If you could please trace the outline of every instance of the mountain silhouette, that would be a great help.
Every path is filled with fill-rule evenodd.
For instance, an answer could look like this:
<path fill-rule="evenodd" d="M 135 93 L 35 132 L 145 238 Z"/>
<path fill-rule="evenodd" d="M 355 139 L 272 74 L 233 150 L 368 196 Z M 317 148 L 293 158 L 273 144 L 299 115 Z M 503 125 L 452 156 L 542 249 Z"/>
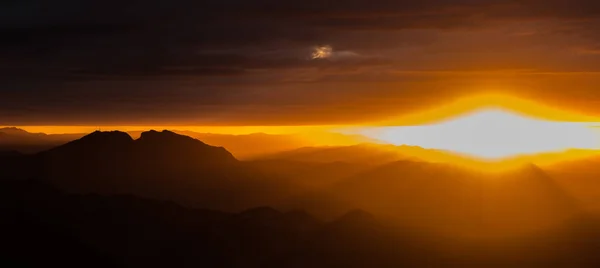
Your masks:
<path fill-rule="evenodd" d="M 529 165 L 508 173 L 490 174 L 464 170 L 448 165 L 404 160 L 383 165 L 347 178 L 315 195 L 305 197 L 305 202 L 297 205 L 318 212 L 325 208 L 331 209 L 328 213 L 338 213 L 356 208 L 392 218 L 409 228 L 427 229 L 431 231 L 469 234 L 474 235 L 473 230 L 482 231 L 476 235 L 490 235 L 518 231 L 522 232 L 546 228 L 564 221 L 580 212 L 577 202 L 559 187 L 550 177 L 537 167 Z M 321 202 L 312 206 L 312 199 L 317 199 Z"/>
<path fill-rule="evenodd" d="M 243 135 L 214 134 L 210 133 L 198 133 L 190 131 L 174 131 L 177 133 L 201 140 L 209 145 L 225 147 L 229 151 L 238 159 L 245 159 L 265 154 L 275 153 L 309 145 L 309 143 L 293 135 L 276 135 L 261 133 L 255 133 Z"/>
<path fill-rule="evenodd" d="M 274 179 L 248 168 L 238 161 L 224 148 L 211 146 L 195 139 L 168 131 L 150 131 L 142 133 L 140 138 L 134 140 L 126 133 L 117 131 L 107 132 L 96 131 L 79 139 L 32 156 L 33 169 L 36 173 L 34 177 L 49 181 L 70 192 L 79 193 L 132 194 L 141 196 L 169 200 L 175 200 L 184 204 L 202 207 L 211 207 L 223 209 L 240 209 L 268 203 L 266 200 L 285 193 L 291 188 L 286 182 Z"/>
<path fill-rule="evenodd" d="M 582 212 L 581 204 L 572 196 L 557 184 L 556 180 L 551 177 L 544 171 L 536 165 L 530 164 L 511 172 L 506 172 L 492 176 L 488 176 L 484 182 L 482 196 L 482 212 L 486 226 L 496 228 L 512 228 L 513 233 L 516 229 L 526 230 L 541 230 L 556 226 Z"/>
<path fill-rule="evenodd" d="M 135 140 L 128 133 L 116 131 L 104 132 L 98 131 L 34 155 L 7 151 L 0 155 L 0 212 L 7 216 L 0 219 L 0 266 L 21 265 L 32 267 L 47 265 L 41 260 L 50 260 L 73 268 L 94 259 L 94 265 L 101 267 L 423 267 L 597 267 L 600 261 L 594 254 L 600 234 L 597 216 L 586 217 L 581 204 L 588 201 L 563 184 L 583 184 L 579 188 L 596 187 L 591 165 L 584 173 L 573 169 L 589 166 L 580 162 L 559 167 L 563 172 L 531 164 L 500 172 L 477 171 L 442 162 L 429 162 L 403 152 L 424 149 L 404 147 L 369 145 L 306 148 L 248 161 L 240 161 L 224 148 L 209 145 L 202 141 L 170 131 L 145 131 Z M 568 183 L 565 174 L 577 174 Z"/>
<path fill-rule="evenodd" d="M 141 133 L 140 139 L 134 140 L 128 133 L 119 131 L 110 131 L 104 132 L 100 131 L 96 131 L 83 137 L 53 149 L 49 152 L 61 151 L 100 152 L 105 151 L 109 152 L 115 149 L 136 150 L 143 150 L 150 151 L 154 154 L 167 153 L 171 153 L 185 148 L 190 151 L 200 154 L 206 153 L 209 154 L 220 154 L 219 160 L 225 160 L 226 157 L 230 161 L 234 160 L 232 155 L 222 148 L 210 146 L 198 140 L 166 130 L 160 132 L 153 130 Z"/>
<path fill-rule="evenodd" d="M 600 180 L 597 179 L 600 177 L 600 158 L 597 156 L 577 160 L 564 162 L 549 166 L 543 167 L 544 171 L 555 180 L 558 186 L 572 196 L 576 197 L 582 206 L 587 210 L 596 213 L 600 213 Z"/>
<path fill-rule="evenodd" d="M 0 128 L 0 151 L 11 150 L 23 153 L 35 153 L 53 148 L 60 145 L 81 137 L 86 134 L 55 134 L 35 133 L 31 133 L 19 128 L 13 127 L 7 127 L 3 128 Z"/>
<path fill-rule="evenodd" d="M 319 139 L 311 138 L 311 135 L 299 133 L 295 134 L 269 134 L 263 133 L 239 134 L 229 134 L 201 133 L 192 131 L 180 130 L 171 130 L 175 133 L 191 137 L 202 141 L 209 145 L 227 148 L 237 159 L 249 160 L 266 157 L 272 154 L 294 150 L 298 148 L 313 146 L 324 146 L 330 143 L 346 145 L 350 145 L 362 142 L 370 141 L 367 137 L 326 132 L 311 133 Z M 143 131 L 129 131 L 128 133 L 133 137 L 139 137 Z"/>
<path fill-rule="evenodd" d="M 41 133 L 30 133 L 22 129 L 14 127 L 3 127 L 5 128 L 0 128 L 0 133 L 7 135 L 11 135 L 30 136 L 45 136 L 45 134 Z"/>
<path fill-rule="evenodd" d="M 324 218 L 331 218 L 353 209 L 360 209 L 394 218 L 403 224 L 447 231 L 467 230 L 472 227 L 506 229 L 510 226 L 555 223 L 578 211 L 578 204 L 553 181 L 543 170 L 531 165 L 515 171 L 498 175 L 480 173 L 441 163 L 432 163 L 410 158 L 385 146 L 364 144 L 355 146 L 301 149 L 247 162 L 239 161 L 224 148 L 212 146 L 190 137 L 172 132 L 152 130 L 140 133 L 139 139 L 133 139 L 128 133 L 116 131 L 105 132 L 97 131 L 71 142 L 31 156 L 9 156 L 5 163 L 8 168 L 3 172 L 14 175 L 16 166 L 27 177 L 47 181 L 70 193 L 132 194 L 143 197 L 175 201 L 189 206 L 236 211 L 258 206 L 273 206 L 294 209 L 306 209 Z M 545 220 L 533 221 L 528 215 L 536 215 Z"/>
<path fill-rule="evenodd" d="M 180 158 L 175 162 L 180 163 L 188 161 L 201 160 L 201 164 L 212 164 L 217 165 L 237 163 L 237 161 L 232 154 L 222 147 L 217 147 L 208 145 L 200 141 L 187 136 L 182 135 L 169 131 L 165 130 L 161 132 L 153 131 L 143 132 L 140 137 L 135 143 L 140 153 L 153 155 L 159 161 L 171 162 L 175 159 L 166 159 L 161 156 L 171 156 L 179 153 Z"/>

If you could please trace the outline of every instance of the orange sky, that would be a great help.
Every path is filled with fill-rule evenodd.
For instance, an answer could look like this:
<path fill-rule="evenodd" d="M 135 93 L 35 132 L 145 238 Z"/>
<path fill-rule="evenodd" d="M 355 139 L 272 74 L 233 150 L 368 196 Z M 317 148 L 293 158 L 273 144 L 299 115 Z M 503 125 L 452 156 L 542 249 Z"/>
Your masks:
<path fill-rule="evenodd" d="M 455 117 L 459 117 L 478 110 L 488 108 L 501 108 L 535 118 L 555 121 L 576 122 L 600 122 L 600 118 L 580 112 L 561 109 L 547 104 L 506 94 L 494 93 L 474 94 L 468 96 L 446 100 L 443 105 L 432 106 L 418 110 L 412 113 L 389 114 L 378 119 L 358 124 L 335 125 L 295 126 L 177 126 L 172 125 L 124 126 L 17 126 L 30 132 L 59 133 L 88 133 L 99 129 L 104 130 L 111 130 L 132 131 L 153 129 L 188 130 L 203 133 L 216 133 L 240 135 L 254 133 L 281 134 L 303 134 L 307 141 L 322 145 L 345 145 L 364 142 L 368 140 L 357 140 L 353 142 L 346 139 L 340 143 L 335 136 L 323 135 L 323 133 L 356 129 L 372 126 L 388 126 L 419 125 L 433 123 L 440 121 L 450 120 Z M 596 155 L 597 151 L 573 150 L 565 153 L 557 152 L 542 152 L 538 155 L 520 156 L 511 157 L 499 160 L 488 160 L 424 150 L 418 150 L 413 152 L 408 152 L 411 156 L 420 157 L 429 161 L 437 161 L 453 163 L 461 166 L 492 171 L 502 171 L 518 167 L 526 163 L 533 162 L 540 165 L 546 165 L 562 161 L 581 158 Z"/>
<path fill-rule="evenodd" d="M 289 134 L 303 132 L 318 132 L 365 126 L 376 126 L 387 125 L 391 126 L 414 125 L 419 125 L 446 120 L 485 108 L 501 108 L 541 119 L 571 122 L 600 122 L 600 116 L 589 115 L 580 111 L 572 111 L 551 106 L 547 104 L 513 96 L 507 94 L 490 93 L 486 94 L 477 94 L 459 98 L 440 100 L 436 102 L 441 104 L 419 109 L 409 113 L 399 113 L 380 116 L 375 120 L 359 122 L 353 124 L 298 126 L 213 126 L 175 125 L 111 125 L 89 126 L 85 125 L 73 126 L 17 126 L 31 132 L 58 133 L 88 133 L 99 129 L 104 130 L 117 130 L 130 131 L 154 129 L 163 129 L 186 130 L 208 133 L 237 134 L 263 133 L 274 134 Z"/>

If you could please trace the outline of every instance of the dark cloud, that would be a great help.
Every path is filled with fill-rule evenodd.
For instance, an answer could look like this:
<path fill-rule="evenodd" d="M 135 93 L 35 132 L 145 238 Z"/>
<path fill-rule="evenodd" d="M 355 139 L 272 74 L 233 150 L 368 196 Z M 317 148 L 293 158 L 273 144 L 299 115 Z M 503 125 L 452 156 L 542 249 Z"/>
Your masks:
<path fill-rule="evenodd" d="M 370 1 L 348 0 L 341 1 L 217 0 L 194 1 L 190 0 L 121 0 L 87 1 L 65 0 L 22 0 L 0 2 L 0 124 L 38 124 L 44 122 L 67 124 L 87 122 L 138 122 L 245 123 L 293 124 L 330 121 L 362 117 L 348 107 L 364 107 L 363 116 L 378 116 L 391 106 L 381 104 L 381 100 L 419 97 L 424 102 L 433 97 L 462 94 L 463 90 L 491 83 L 513 85 L 540 93 L 542 84 L 531 73 L 563 73 L 600 71 L 596 63 L 600 38 L 596 30 L 600 19 L 599 1 L 527 0 L 478 0 Z M 310 60 L 311 49 L 318 45 L 332 45 L 334 58 Z M 337 107 L 349 115 L 317 115 L 327 107 Z M 481 74 L 476 72 L 501 72 L 507 70 L 514 76 Z M 581 88 L 590 88 L 594 81 L 589 79 Z M 449 78 L 447 73 L 462 74 Z"/>
<path fill-rule="evenodd" d="M 50 65 L 66 66 L 67 71 L 109 73 L 123 74 L 173 75 L 178 69 L 183 73 L 219 73 L 230 74 L 239 73 L 239 65 L 230 70 L 221 66 L 236 57 L 246 60 L 263 49 L 307 48 L 320 43 L 329 43 L 352 52 L 354 42 L 362 36 L 364 30 L 444 29 L 466 27 L 480 27 L 494 22 L 510 20 L 561 19 L 580 21 L 595 17 L 600 8 L 596 1 L 481 1 L 467 0 L 447 1 L 441 0 L 419 1 L 362 1 L 352 0 L 329 2 L 311 0 L 291 2 L 268 0 L 242 1 L 238 0 L 208 1 L 175 0 L 171 1 L 80 1 L 67 0 L 49 1 L 29 0 L 9 3 L 3 9 L 4 21 L 0 22 L 0 32 L 4 38 L 0 45 L 4 47 L 2 55 L 14 62 L 29 58 Z M 296 55 L 288 55 L 287 59 L 271 59 L 267 57 L 256 57 L 256 63 L 246 67 L 281 67 L 282 62 L 304 64 Z M 198 55 L 198 50 L 231 49 L 232 55 L 219 55 L 221 61 L 215 62 L 211 55 Z M 343 35 L 347 31 L 359 33 Z M 244 52 L 251 55 L 237 55 Z"/>

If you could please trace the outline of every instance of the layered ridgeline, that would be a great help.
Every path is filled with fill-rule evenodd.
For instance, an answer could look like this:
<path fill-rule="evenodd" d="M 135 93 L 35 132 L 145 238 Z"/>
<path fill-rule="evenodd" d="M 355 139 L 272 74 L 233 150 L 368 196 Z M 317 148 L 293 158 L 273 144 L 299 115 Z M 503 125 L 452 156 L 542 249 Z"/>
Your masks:
<path fill-rule="evenodd" d="M 425 149 L 367 144 L 348 146 L 303 148 L 268 155 L 248 161 L 239 161 L 225 148 L 208 145 L 202 141 L 168 131 L 145 131 L 136 139 L 123 132 L 98 132 L 32 155 L 12 151 L 0 153 L 0 209 L 6 216 L 0 222 L 3 252 L 0 256 L 0 264 L 22 264 L 41 265 L 37 260 L 50 260 L 70 266 L 80 266 L 92 258 L 97 266 L 146 266 L 291 267 L 425 267 L 596 267 L 600 262 L 595 253 L 600 236 L 599 222 L 594 213 L 594 193 L 598 193 L 595 159 L 567 162 L 549 167 L 526 164 L 501 172 L 471 169 L 445 162 L 432 162 L 409 153 Z"/>
<path fill-rule="evenodd" d="M 339 145 L 349 145 L 364 142 L 370 142 L 372 140 L 360 135 L 348 135 L 328 132 L 289 134 L 276 134 L 256 133 L 235 135 L 231 134 L 225 134 L 205 133 L 183 130 L 170 130 L 178 134 L 188 136 L 200 140 L 209 145 L 227 148 L 237 159 L 247 159 L 290 150 L 308 146 L 321 146 L 334 144 Z M 14 151 L 22 153 L 35 153 L 47 150 L 87 135 L 87 133 L 53 134 L 39 133 L 32 133 L 22 129 L 14 127 L 5 127 L 0 129 L 0 151 Z M 139 138 L 144 131 L 128 131 L 127 133 L 135 139 Z"/>
<path fill-rule="evenodd" d="M 3 157 L 2 177 L 27 178 L 48 182 L 69 193 L 130 194 L 142 197 L 174 201 L 185 206 L 233 211 L 238 211 L 258 206 L 272 206 L 283 209 L 305 209 L 323 219 L 332 219 L 352 209 L 361 209 L 385 218 L 404 227 L 462 235 L 492 235 L 517 234 L 552 228 L 581 212 L 580 200 L 559 186 L 555 180 L 539 167 L 529 164 L 504 172 L 491 173 L 469 169 L 443 162 L 430 162 L 409 153 L 425 149 L 367 144 L 349 146 L 305 148 L 269 155 L 249 161 L 239 161 L 224 148 L 211 146 L 193 138 L 168 131 L 144 131 L 137 140 L 123 132 L 97 132 L 43 152 L 31 155 L 8 153 Z"/>
<path fill-rule="evenodd" d="M 35 133 L 31 133 L 19 128 L 11 127 L 5 127 L 0 129 L 0 151 L 14 151 L 22 153 L 35 153 L 49 149 L 79 138 L 86 134 L 55 134 Z"/>
<path fill-rule="evenodd" d="M 3 181 L 0 188 L 0 210 L 4 216 L 0 222 L 0 267 L 43 267 L 50 263 L 59 263 L 63 267 L 287 267 L 544 267 L 598 267 L 600 260 L 596 254 L 600 239 L 600 219 L 592 217 L 576 217 L 553 229 L 523 236 L 476 239 L 437 236 L 409 229 L 392 227 L 386 220 L 364 211 L 354 210 L 328 221 L 323 221 L 301 210 L 281 211 L 266 207 L 259 207 L 235 213 L 185 207 L 172 202 L 148 199 L 127 195 L 68 194 L 56 189 L 47 183 L 33 180 Z"/>

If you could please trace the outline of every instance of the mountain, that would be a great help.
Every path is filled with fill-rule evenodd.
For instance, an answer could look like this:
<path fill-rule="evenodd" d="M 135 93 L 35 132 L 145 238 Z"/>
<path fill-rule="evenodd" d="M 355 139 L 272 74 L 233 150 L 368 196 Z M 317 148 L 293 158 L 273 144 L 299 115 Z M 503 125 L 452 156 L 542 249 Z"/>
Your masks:
<path fill-rule="evenodd" d="M 251 161 L 264 160 L 282 160 L 302 162 L 328 163 L 335 162 L 342 162 L 375 165 L 380 165 L 402 160 L 406 160 L 423 161 L 433 163 L 446 163 L 462 168 L 474 166 L 472 165 L 495 164 L 492 162 L 487 162 L 471 157 L 441 150 L 427 149 L 416 146 L 383 144 L 377 143 L 361 143 L 344 146 L 320 146 L 304 147 L 292 150 L 271 154 L 265 155 L 251 159 Z M 516 159 L 509 159 L 513 162 L 522 158 Z"/>
<path fill-rule="evenodd" d="M 58 134 L 32 133 L 22 129 L 14 127 L 5 127 L 0 129 L 0 134 L 3 139 L 1 141 L 6 143 L 11 142 L 26 142 L 33 143 L 56 142 L 61 142 L 70 141 L 81 137 L 85 135 L 84 133 Z"/>
<path fill-rule="evenodd" d="M 344 179 L 328 188 L 297 199 L 296 207 L 303 207 L 320 215 L 335 215 L 353 208 L 357 208 L 386 217 L 409 228 L 465 235 L 504 235 L 508 233 L 523 233 L 550 228 L 581 212 L 579 205 L 574 198 L 557 186 L 555 181 L 538 168 L 530 165 L 508 172 L 494 173 L 476 172 L 455 167 L 450 165 L 404 160 L 380 166 Z"/>
<path fill-rule="evenodd" d="M 195 139 L 168 131 L 148 131 L 141 134 L 140 138 L 134 140 L 126 133 L 117 131 L 109 132 L 96 131 L 79 139 L 32 156 L 30 161 L 32 177 L 50 182 L 69 192 L 78 193 L 131 194 L 146 197 L 176 201 L 180 203 L 197 207 L 208 207 L 227 210 L 237 210 L 254 206 L 271 204 L 282 195 L 296 189 L 287 182 L 248 167 L 239 161 L 224 148 L 211 146 Z"/>
<path fill-rule="evenodd" d="M 55 134 L 35 133 L 31 133 L 19 128 L 11 127 L 6 127 L 4 128 L 0 128 L 0 151 L 17 151 L 23 153 L 35 153 L 49 149 L 63 144 L 75 139 L 78 139 L 86 134 Z"/>
<path fill-rule="evenodd" d="M 305 209 L 318 216 L 330 219 L 352 209 L 360 209 L 390 218 L 403 225 L 446 232 L 467 232 L 473 228 L 512 232 L 530 230 L 534 227 L 551 226 L 569 217 L 581 209 L 577 199 L 561 189 L 550 174 L 533 165 L 528 165 L 512 171 L 493 173 L 475 171 L 443 162 L 426 162 L 405 152 L 422 152 L 427 150 L 405 146 L 391 146 L 372 144 L 345 146 L 303 148 L 286 152 L 274 154 L 250 161 L 238 161 L 226 148 L 212 146 L 193 138 L 165 130 L 141 132 L 139 139 L 133 139 L 128 133 L 116 131 L 108 132 L 97 131 L 78 139 L 34 155 L 9 155 L 4 157 L 2 173 L 9 177 L 21 177 L 47 181 L 70 193 L 131 194 L 142 197 L 174 201 L 189 206 L 234 211 L 261 206 L 273 206 L 277 208 Z"/>
<path fill-rule="evenodd" d="M 583 212 L 580 202 L 563 188 L 559 186 L 556 180 L 536 165 L 530 164 L 519 169 L 508 172 L 499 173 L 484 179 L 482 198 L 482 210 L 484 226 L 492 229 L 510 232 L 543 230 L 556 227 L 578 214 Z"/>
<path fill-rule="evenodd" d="M 600 157 L 595 156 L 582 159 L 569 161 L 568 161 L 544 167 L 544 171 L 554 178 L 559 186 L 573 196 L 577 198 L 581 205 L 588 211 L 596 213 L 600 213 Z"/>
<path fill-rule="evenodd" d="M 542 167 L 532 164 L 523 164 L 512 169 L 493 171 L 472 169 L 442 161 L 427 161 L 417 156 L 427 150 L 412 147 L 369 144 L 346 146 L 302 148 L 241 162 L 226 149 L 172 131 L 145 131 L 136 140 L 128 133 L 116 131 L 104 132 L 98 131 L 34 155 L 7 151 L 0 154 L 0 212 L 5 215 L 0 222 L 0 266 L 22 265 L 37 268 L 49 261 L 75 267 L 94 259 L 88 266 L 108 267 L 372 267 L 597 267 L 600 262 L 595 253 L 600 241 L 600 220 L 586 211 L 599 189 L 597 158 Z M 444 152 L 431 152 L 442 157 Z"/>
<path fill-rule="evenodd" d="M 355 135 L 350 135 L 328 132 L 319 132 L 288 134 L 277 134 L 255 133 L 238 135 L 228 134 L 201 133 L 183 130 L 173 130 L 173 132 L 200 140 L 210 145 L 224 147 L 239 159 L 250 160 L 282 152 L 289 151 L 304 147 L 333 145 L 346 146 L 373 141 L 363 136 Z M 139 137 L 142 131 L 130 131 L 129 134 L 133 137 Z"/>
<path fill-rule="evenodd" d="M 242 135 L 213 134 L 209 133 L 197 133 L 189 131 L 181 131 L 180 134 L 185 135 L 201 140 L 209 145 L 224 147 L 239 159 L 245 159 L 261 155 L 290 150 L 308 145 L 311 143 L 293 135 L 274 135 L 261 133 L 257 133 Z"/>
<path fill-rule="evenodd" d="M 41 133 L 30 133 L 22 129 L 21 129 L 14 127 L 3 127 L 5 128 L 0 128 L 0 133 L 7 134 L 5 135 L 24 136 L 45 136 L 45 134 Z"/>
<path fill-rule="evenodd" d="M 238 159 L 245 159 L 259 155 L 272 153 L 289 150 L 300 147 L 306 146 L 310 144 L 292 135 L 274 135 L 261 133 L 257 133 L 241 135 L 219 134 L 207 133 L 200 133 L 191 131 L 173 130 L 174 133 L 191 137 L 200 140 L 209 145 L 226 148 L 229 151 Z M 130 131 L 129 134 L 133 137 L 139 137 L 143 131 Z"/>
<path fill-rule="evenodd" d="M 532 164 L 524 163 L 503 171 L 491 172 L 457 164 L 461 157 L 442 152 L 407 146 L 393 146 L 373 144 L 362 144 L 352 146 L 310 147 L 274 154 L 249 162 L 265 171 L 270 171 L 288 179 L 304 183 L 310 190 L 298 196 L 289 197 L 284 207 L 307 209 L 320 217 L 330 218 L 352 209 L 361 209 L 391 218 L 407 227 L 454 233 L 460 232 L 464 235 L 487 235 L 525 232 L 552 227 L 581 211 L 581 205 L 574 196 L 559 187 L 556 180 L 542 169 Z M 439 161 L 427 160 L 432 156 Z M 476 234 L 471 230 L 483 230 Z"/>

